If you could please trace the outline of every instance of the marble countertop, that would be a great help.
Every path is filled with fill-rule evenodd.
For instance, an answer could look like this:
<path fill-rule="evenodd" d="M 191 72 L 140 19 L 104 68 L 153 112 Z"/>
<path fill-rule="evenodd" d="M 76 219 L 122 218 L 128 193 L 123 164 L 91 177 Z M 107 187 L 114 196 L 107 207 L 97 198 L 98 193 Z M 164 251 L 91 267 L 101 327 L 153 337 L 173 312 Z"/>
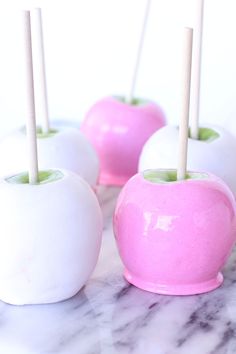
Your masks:
<path fill-rule="evenodd" d="M 210 293 L 198 296 L 175 297 L 152 294 L 138 289 L 128 284 L 122 277 L 122 265 L 117 252 L 112 230 L 112 214 L 119 189 L 101 187 L 98 194 L 102 206 L 105 222 L 102 248 L 98 264 L 91 278 L 83 289 L 71 299 L 60 303 L 51 305 L 29 306 L 18 307 L 5 304 L 0 302 L 0 354 L 125 354 L 236 354 L 236 249 L 224 271 L 225 281 L 222 287 Z"/>

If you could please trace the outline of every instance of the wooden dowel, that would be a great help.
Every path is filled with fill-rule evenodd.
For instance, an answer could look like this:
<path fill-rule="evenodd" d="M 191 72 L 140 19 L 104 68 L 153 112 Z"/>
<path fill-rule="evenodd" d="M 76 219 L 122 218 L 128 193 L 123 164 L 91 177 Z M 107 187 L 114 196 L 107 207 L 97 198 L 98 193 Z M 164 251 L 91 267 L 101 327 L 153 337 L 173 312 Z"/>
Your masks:
<path fill-rule="evenodd" d="M 193 61 L 191 91 L 191 104 L 190 111 L 191 115 L 190 120 L 190 135 L 192 139 L 199 139 L 199 123 L 200 101 L 201 77 L 202 50 L 202 37 L 203 31 L 204 9 L 204 0 L 197 0 L 197 12 L 196 10 L 197 17 L 197 23 L 196 30 L 194 33 L 193 57 Z"/>
<path fill-rule="evenodd" d="M 127 102 L 131 104 L 133 100 L 138 74 L 139 69 L 140 65 L 141 57 L 143 50 L 144 40 L 146 32 L 147 25 L 150 11 L 151 4 L 151 0 L 147 0 L 145 12 L 142 29 L 139 42 L 138 51 L 137 50 L 136 60 L 133 73 L 132 80 L 131 84 L 130 91 L 127 97 Z"/>
<path fill-rule="evenodd" d="M 177 176 L 177 180 L 182 180 L 186 178 L 187 164 L 187 153 L 188 141 L 189 119 L 190 93 L 191 79 L 191 74 L 192 52 L 193 32 L 193 28 L 184 28 L 184 39 L 183 62 L 183 67 L 182 80 L 183 78 L 182 87 L 182 110 L 179 128 L 179 142 L 178 161 Z"/>
<path fill-rule="evenodd" d="M 29 173 L 29 184 L 36 184 L 38 181 L 38 168 L 37 145 L 36 129 L 35 112 L 34 92 L 33 75 L 32 52 L 31 36 L 30 13 L 29 11 L 22 11 L 23 28 L 24 42 L 24 52 L 25 74 L 25 86 L 26 108 L 26 124 L 27 136 L 29 159 L 28 171 Z"/>
<path fill-rule="evenodd" d="M 34 74 L 35 82 L 37 90 L 35 92 L 37 95 L 36 115 L 37 121 L 41 121 L 42 132 L 47 134 L 50 130 L 50 126 L 48 108 L 48 97 L 47 93 L 46 72 L 45 63 L 44 46 L 43 33 L 41 8 L 36 8 L 31 10 L 31 27 L 33 42 L 33 59 Z"/>

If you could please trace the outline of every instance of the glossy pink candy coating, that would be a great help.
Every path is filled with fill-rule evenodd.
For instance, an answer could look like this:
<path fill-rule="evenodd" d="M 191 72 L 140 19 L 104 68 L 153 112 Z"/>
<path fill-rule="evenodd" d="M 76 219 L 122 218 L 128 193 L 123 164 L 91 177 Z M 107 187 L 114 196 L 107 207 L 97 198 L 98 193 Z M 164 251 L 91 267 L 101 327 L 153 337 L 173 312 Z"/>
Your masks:
<path fill-rule="evenodd" d="M 160 128 L 165 125 L 165 115 L 159 106 L 152 102 L 146 102 L 140 105 L 131 105 L 124 103 L 113 97 L 107 97 L 96 103 L 90 110 L 81 126 L 81 130 L 88 138 L 95 148 L 99 156 L 101 165 L 99 183 L 107 185 L 122 185 L 138 171 L 138 162 L 141 151 L 144 144 L 151 135 Z"/>
<path fill-rule="evenodd" d="M 131 283 L 142 289 L 162 294 L 179 295 L 186 295 L 202 293 L 215 289 L 222 283 L 223 277 L 220 272 L 228 257 L 235 242 L 236 234 L 236 219 L 235 202 L 232 194 L 226 185 L 219 179 L 210 174 L 208 179 L 189 180 L 156 184 L 145 180 L 141 173 L 131 178 L 122 190 L 118 200 L 114 216 L 114 230 L 120 255 L 125 267 L 125 277 Z"/>

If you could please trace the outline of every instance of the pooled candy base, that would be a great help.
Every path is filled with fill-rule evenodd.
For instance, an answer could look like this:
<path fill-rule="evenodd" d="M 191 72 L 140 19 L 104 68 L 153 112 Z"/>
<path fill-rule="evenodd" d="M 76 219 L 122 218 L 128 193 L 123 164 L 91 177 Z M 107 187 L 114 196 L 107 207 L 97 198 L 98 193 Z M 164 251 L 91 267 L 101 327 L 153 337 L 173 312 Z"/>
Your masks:
<path fill-rule="evenodd" d="M 133 285 L 141 289 L 154 293 L 166 295 L 194 295 L 209 292 L 219 287 L 223 282 L 223 276 L 221 272 L 218 273 L 216 277 L 210 280 L 202 282 L 195 284 L 161 284 L 154 282 L 149 282 L 142 279 L 134 275 L 125 269 L 124 272 L 124 276 L 127 281 Z"/>

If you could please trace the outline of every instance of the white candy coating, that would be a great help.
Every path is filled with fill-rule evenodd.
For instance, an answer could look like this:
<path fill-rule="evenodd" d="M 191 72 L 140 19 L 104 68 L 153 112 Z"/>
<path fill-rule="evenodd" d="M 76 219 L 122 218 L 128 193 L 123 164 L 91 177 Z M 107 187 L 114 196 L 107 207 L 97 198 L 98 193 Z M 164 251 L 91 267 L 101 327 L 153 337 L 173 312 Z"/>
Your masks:
<path fill-rule="evenodd" d="M 37 139 L 39 169 L 42 170 L 53 168 L 60 168 L 69 170 L 81 176 L 93 187 L 96 185 L 99 173 L 99 160 L 95 150 L 85 136 L 77 129 L 69 127 L 71 128 L 59 128 L 57 133 L 48 137 L 41 137 Z M 6 176 L 28 170 L 26 135 L 24 129 L 19 129 L 8 135 L 0 141 L 0 176 Z"/>
<path fill-rule="evenodd" d="M 207 126 L 206 128 L 212 129 L 219 134 L 219 137 L 211 141 L 203 141 L 191 139 L 188 139 L 188 158 L 187 167 L 189 171 L 210 172 L 216 175 L 225 181 L 236 196 L 236 138 L 227 131 L 220 127 L 214 126 Z M 177 168 L 178 140 L 178 127 L 169 125 L 162 128 L 152 135 L 148 140 L 144 146 L 141 153 L 139 163 L 139 171 L 155 168 Z"/>
<path fill-rule="evenodd" d="M 26 304 L 39 304 L 55 302 L 69 298 L 78 292 L 90 276 L 96 264 L 101 244 L 102 226 L 102 216 L 100 206 L 94 193 L 86 182 L 78 176 L 68 171 L 60 171 L 65 175 L 59 180 L 39 185 L 19 184 L 13 184 L 4 180 L 0 180 L 0 213 L 1 217 L 0 228 L 0 299 L 8 303 L 17 305 Z"/>

